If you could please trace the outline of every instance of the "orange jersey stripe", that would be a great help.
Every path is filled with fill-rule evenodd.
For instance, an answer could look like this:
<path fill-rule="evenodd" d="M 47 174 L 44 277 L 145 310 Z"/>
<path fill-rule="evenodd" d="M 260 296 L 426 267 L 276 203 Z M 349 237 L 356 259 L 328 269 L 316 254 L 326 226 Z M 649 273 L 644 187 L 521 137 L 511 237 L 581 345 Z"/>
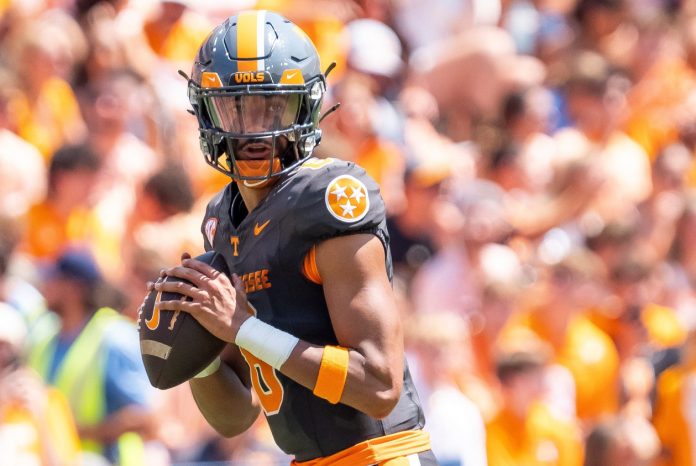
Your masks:
<path fill-rule="evenodd" d="M 316 246 L 312 246 L 312 247 L 305 257 L 303 264 L 303 273 L 307 279 L 314 283 L 318 285 L 322 285 L 322 279 L 318 270 L 316 262 Z"/>
<path fill-rule="evenodd" d="M 368 466 L 385 462 L 397 458 L 425 451 L 431 449 L 429 434 L 420 430 L 411 430 L 388 435 L 364 441 L 332 455 L 305 462 L 292 461 L 291 466 Z"/>

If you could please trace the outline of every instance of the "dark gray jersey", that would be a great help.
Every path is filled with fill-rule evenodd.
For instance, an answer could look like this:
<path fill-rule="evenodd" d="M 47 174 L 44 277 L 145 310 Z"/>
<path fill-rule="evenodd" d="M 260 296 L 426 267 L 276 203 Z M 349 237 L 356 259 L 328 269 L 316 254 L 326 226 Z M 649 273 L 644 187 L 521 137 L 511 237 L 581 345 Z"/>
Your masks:
<path fill-rule="evenodd" d="M 235 184 L 230 184 L 209 203 L 202 227 L 206 250 L 214 249 L 224 255 L 231 270 L 242 277 L 249 300 L 259 319 L 311 343 L 319 345 L 337 345 L 321 286 L 311 281 L 303 272 L 304 261 L 311 248 L 323 240 L 341 235 L 369 233 L 378 237 L 385 247 L 387 272 L 391 279 L 391 263 L 384 205 L 377 184 L 357 165 L 343 161 L 310 159 L 297 170 L 282 178 L 267 196 L 251 213 L 247 213 Z M 368 439 L 406 430 L 422 428 L 424 421 L 421 407 L 407 368 L 404 372 L 404 383 L 401 398 L 392 413 L 380 421 L 343 404 L 331 404 L 246 352 L 255 389 L 261 401 L 274 437 L 280 448 L 302 461 L 329 455 Z"/>

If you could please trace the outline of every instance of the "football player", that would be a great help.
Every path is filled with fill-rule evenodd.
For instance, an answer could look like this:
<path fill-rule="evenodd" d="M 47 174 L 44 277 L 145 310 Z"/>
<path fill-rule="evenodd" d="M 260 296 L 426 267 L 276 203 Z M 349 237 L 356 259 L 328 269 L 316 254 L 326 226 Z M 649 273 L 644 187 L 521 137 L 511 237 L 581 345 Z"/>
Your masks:
<path fill-rule="evenodd" d="M 232 279 L 185 254 L 181 264 L 164 272 L 193 283 L 157 282 L 155 290 L 185 293 L 191 301 L 161 301 L 160 309 L 188 311 L 214 335 L 232 344 L 239 357 L 220 365 L 219 359 L 189 382 L 201 412 L 222 435 L 233 436 L 248 429 L 263 409 L 278 447 L 294 457 L 296 465 L 437 465 L 427 434 L 423 432 L 424 418 L 404 357 L 401 325 L 390 281 L 392 272 L 384 205 L 377 186 L 358 165 L 337 160 L 310 157 L 320 140 L 319 119 L 326 83 L 315 47 L 302 29 L 271 11 L 244 11 L 216 27 L 200 48 L 189 82 L 189 99 L 199 123 L 200 144 L 207 163 L 233 179 L 209 204 L 202 225 L 205 248 L 223 253 L 233 274 Z"/>

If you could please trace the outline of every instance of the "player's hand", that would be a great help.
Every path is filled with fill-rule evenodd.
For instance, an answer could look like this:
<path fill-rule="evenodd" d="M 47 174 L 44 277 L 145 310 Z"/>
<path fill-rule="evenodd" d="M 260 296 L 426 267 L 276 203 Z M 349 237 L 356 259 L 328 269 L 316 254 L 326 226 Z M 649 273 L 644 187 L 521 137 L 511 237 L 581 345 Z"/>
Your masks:
<path fill-rule="evenodd" d="M 164 274 L 186 280 L 191 283 L 164 280 L 154 283 L 153 288 L 158 291 L 180 293 L 191 300 L 174 300 L 160 301 L 159 308 L 163 310 L 183 311 L 189 313 L 205 327 L 211 333 L 224 341 L 234 343 L 239 326 L 249 317 L 246 294 L 241 279 L 233 273 L 232 281 L 224 274 L 209 265 L 197 260 L 182 256 L 182 265 L 164 270 Z"/>

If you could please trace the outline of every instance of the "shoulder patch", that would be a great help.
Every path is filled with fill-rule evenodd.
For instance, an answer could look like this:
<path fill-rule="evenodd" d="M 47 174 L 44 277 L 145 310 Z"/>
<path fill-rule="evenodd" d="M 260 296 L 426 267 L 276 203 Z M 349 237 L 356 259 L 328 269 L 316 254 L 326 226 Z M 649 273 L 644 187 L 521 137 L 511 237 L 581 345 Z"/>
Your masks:
<path fill-rule="evenodd" d="M 212 217 L 208 218 L 205 224 L 204 229 L 206 237 L 208 240 L 210 245 L 213 246 L 214 242 L 214 239 L 218 222 L 218 218 Z"/>
<path fill-rule="evenodd" d="M 332 180 L 328 185 L 325 192 L 325 205 L 331 215 L 339 221 L 347 223 L 353 223 L 358 221 L 365 217 L 369 210 L 370 205 L 369 200 L 368 191 L 364 183 L 353 176 L 347 175 L 340 175 Z"/>

